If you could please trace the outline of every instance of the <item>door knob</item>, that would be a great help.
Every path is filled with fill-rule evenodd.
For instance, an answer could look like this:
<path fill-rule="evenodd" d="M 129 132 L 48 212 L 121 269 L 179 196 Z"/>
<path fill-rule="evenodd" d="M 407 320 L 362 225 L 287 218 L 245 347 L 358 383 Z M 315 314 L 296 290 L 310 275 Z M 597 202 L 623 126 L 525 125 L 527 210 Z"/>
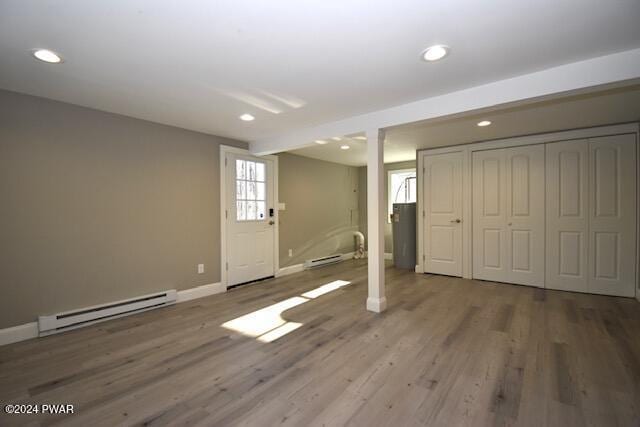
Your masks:
<path fill-rule="evenodd" d="M 456 219 L 454 220 L 449 221 L 452 223 L 461 223 L 461 219 Z"/>
<path fill-rule="evenodd" d="M 512 226 L 512 223 L 510 222 L 509 221 L 508 226 Z"/>
<path fill-rule="evenodd" d="M 272 220 L 271 220 L 267 223 L 270 225 L 274 225 L 276 223 Z"/>

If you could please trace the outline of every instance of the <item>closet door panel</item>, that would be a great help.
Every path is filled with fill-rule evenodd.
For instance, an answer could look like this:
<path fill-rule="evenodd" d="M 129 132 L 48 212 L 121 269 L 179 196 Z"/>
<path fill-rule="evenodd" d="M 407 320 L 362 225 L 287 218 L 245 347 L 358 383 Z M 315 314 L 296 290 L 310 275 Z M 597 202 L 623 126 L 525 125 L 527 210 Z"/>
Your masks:
<path fill-rule="evenodd" d="M 554 142 L 546 145 L 546 253 L 546 288 L 587 292 L 588 240 L 588 206 L 588 140 Z"/>
<path fill-rule="evenodd" d="M 507 208 L 505 233 L 507 237 L 507 282 L 544 287 L 544 205 L 545 201 L 544 174 L 545 164 L 544 145 L 532 145 L 506 149 L 505 156 L 506 204 Z"/>
<path fill-rule="evenodd" d="M 629 134 L 589 139 L 589 207 L 589 269 L 588 292 L 622 296 L 635 296 L 636 246 L 636 168 L 635 135 Z"/>
<path fill-rule="evenodd" d="M 473 171 L 473 196 L 472 200 L 473 220 L 473 277 L 482 280 L 507 281 L 506 242 L 506 234 L 505 230 L 506 216 L 505 182 L 504 159 L 505 149 L 474 152 L 472 165 Z"/>

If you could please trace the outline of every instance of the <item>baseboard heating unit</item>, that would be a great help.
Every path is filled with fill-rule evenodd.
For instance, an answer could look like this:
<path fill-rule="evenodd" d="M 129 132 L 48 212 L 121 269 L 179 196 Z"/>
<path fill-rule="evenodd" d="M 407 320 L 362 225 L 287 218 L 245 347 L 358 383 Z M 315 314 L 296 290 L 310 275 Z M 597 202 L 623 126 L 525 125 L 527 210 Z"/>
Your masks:
<path fill-rule="evenodd" d="M 61 332 L 116 318 L 141 312 L 174 304 L 177 299 L 177 294 L 176 290 L 168 290 L 162 292 L 141 296 L 134 298 L 85 308 L 56 314 L 47 316 L 39 316 L 38 321 L 39 335 L 43 336 Z"/>
<path fill-rule="evenodd" d="M 305 269 L 308 269 L 326 265 L 337 263 L 343 260 L 343 254 L 336 254 L 330 256 L 313 259 L 305 261 L 304 266 Z"/>

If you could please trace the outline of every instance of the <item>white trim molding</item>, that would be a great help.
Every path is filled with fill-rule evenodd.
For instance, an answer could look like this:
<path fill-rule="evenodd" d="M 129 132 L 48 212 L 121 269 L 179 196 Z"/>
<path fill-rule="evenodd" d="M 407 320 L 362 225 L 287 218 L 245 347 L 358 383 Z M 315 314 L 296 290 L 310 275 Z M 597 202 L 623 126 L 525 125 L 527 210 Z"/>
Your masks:
<path fill-rule="evenodd" d="M 6 345 L 38 337 L 38 322 L 31 322 L 24 324 L 20 325 L 3 329 L 0 329 L 0 346 Z"/>
<path fill-rule="evenodd" d="M 280 268 L 276 273 L 275 276 L 276 278 L 280 277 L 301 272 L 304 270 L 304 264 L 300 263 L 301 264 L 297 264 Z"/>
<path fill-rule="evenodd" d="M 371 311 L 376 313 L 380 313 L 387 309 L 387 301 L 386 297 L 377 298 L 373 297 L 368 297 L 367 301 L 366 302 L 366 307 L 368 311 Z"/>
<path fill-rule="evenodd" d="M 393 260 L 393 253 L 391 252 L 385 252 L 384 255 L 384 259 L 387 260 Z M 368 251 L 365 251 L 364 256 L 366 258 L 368 258 Z"/>
<path fill-rule="evenodd" d="M 292 274 L 298 273 L 304 271 L 304 263 L 299 263 L 301 264 L 297 264 L 280 268 L 275 275 L 276 278 L 286 276 Z M 354 258 L 355 252 L 350 252 L 342 254 L 342 260 L 349 260 Z"/>
<path fill-rule="evenodd" d="M 179 303 L 188 301 L 217 294 L 226 292 L 226 287 L 219 282 L 216 283 L 208 284 L 184 290 L 177 291 L 177 299 L 176 303 Z"/>
<path fill-rule="evenodd" d="M 6 345 L 39 337 L 38 321 L 28 323 L 7 328 L 0 329 L 0 346 Z M 225 292 L 226 288 L 220 282 L 209 284 L 183 290 L 177 291 L 177 298 L 176 303 L 180 303 Z"/>

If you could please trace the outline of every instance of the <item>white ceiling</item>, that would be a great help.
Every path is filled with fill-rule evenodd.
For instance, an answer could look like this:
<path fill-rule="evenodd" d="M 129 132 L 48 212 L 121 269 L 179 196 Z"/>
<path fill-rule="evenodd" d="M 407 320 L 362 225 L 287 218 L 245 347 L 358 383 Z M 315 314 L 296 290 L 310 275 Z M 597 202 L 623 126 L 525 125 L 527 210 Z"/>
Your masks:
<path fill-rule="evenodd" d="M 640 121 L 640 85 L 633 85 L 628 87 L 605 90 L 592 93 L 539 102 L 528 105 L 483 112 L 477 112 L 459 117 L 408 124 L 386 130 L 384 158 L 386 163 L 414 160 L 417 149 L 437 147 L 524 135 L 595 126 Z M 366 141 L 345 138 L 342 142 L 331 141 L 325 145 L 318 145 L 291 151 L 292 153 L 322 160 L 356 166 L 366 165 Z M 476 124 L 482 120 L 490 120 L 493 125 L 480 128 Z M 342 150 L 338 147 L 346 141 L 352 148 L 348 150 Z"/>
<path fill-rule="evenodd" d="M 255 140 L 306 127 L 576 61 L 640 47 L 640 1 L 618 0 L 614 3 L 597 0 L 489 0 L 482 2 L 474 0 L 420 0 L 280 1 L 244 0 L 212 1 L 125 0 L 95 1 L 77 0 L 53 1 L 1 0 L 0 5 L 0 88 L 36 95 L 195 130 L 246 140 Z M 452 47 L 451 55 L 438 63 L 429 64 L 419 60 L 419 52 L 433 43 L 445 43 Z M 66 61 L 59 65 L 42 64 L 30 57 L 29 50 L 42 47 L 58 51 Z M 244 112 L 257 116 L 255 122 L 242 122 L 236 118 Z"/>

